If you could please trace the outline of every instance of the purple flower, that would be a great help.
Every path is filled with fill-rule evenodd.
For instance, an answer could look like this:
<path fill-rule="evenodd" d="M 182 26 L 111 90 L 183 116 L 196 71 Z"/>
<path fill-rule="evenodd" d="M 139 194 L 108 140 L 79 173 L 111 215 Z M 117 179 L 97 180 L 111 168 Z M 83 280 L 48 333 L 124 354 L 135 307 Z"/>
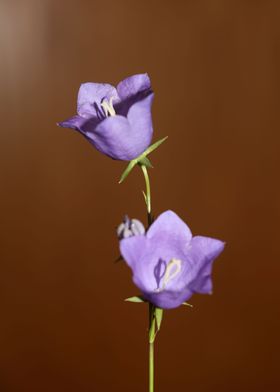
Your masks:
<path fill-rule="evenodd" d="M 77 112 L 78 114 L 62 122 L 57 124 L 62 127 L 72 128 L 80 132 L 98 150 L 104 154 L 114 159 L 123 160 L 131 160 L 137 157 L 146 150 L 152 139 L 153 131 L 151 113 L 151 107 L 153 99 L 150 80 L 147 74 L 139 74 L 127 78 L 120 82 L 116 88 L 109 84 L 91 83 L 85 83 L 80 86 L 78 95 Z"/>
<path fill-rule="evenodd" d="M 174 308 L 179 306 L 190 298 L 193 293 L 211 294 L 212 290 L 211 272 L 214 259 L 221 253 L 224 248 L 224 243 L 216 239 L 200 236 L 193 236 L 187 225 L 172 211 L 166 211 L 160 215 L 148 230 L 145 235 L 139 235 L 120 240 L 120 247 L 121 253 L 126 262 L 132 270 L 134 283 L 141 291 L 144 298 L 160 308 Z"/>

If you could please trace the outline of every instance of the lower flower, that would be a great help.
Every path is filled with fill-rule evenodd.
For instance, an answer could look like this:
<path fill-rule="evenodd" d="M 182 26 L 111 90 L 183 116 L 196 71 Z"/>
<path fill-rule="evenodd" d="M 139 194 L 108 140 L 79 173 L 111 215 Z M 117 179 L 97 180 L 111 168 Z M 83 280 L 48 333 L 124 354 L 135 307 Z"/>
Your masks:
<path fill-rule="evenodd" d="M 212 294 L 212 283 L 211 276 L 213 261 L 224 249 L 224 242 L 216 239 L 200 236 L 193 236 L 187 225 L 172 211 L 166 211 L 158 217 L 145 234 L 138 235 L 125 238 L 120 240 L 120 250 L 124 259 L 133 272 L 133 280 L 135 284 L 141 291 L 144 298 L 156 306 L 165 309 L 178 307 L 195 293 Z"/>

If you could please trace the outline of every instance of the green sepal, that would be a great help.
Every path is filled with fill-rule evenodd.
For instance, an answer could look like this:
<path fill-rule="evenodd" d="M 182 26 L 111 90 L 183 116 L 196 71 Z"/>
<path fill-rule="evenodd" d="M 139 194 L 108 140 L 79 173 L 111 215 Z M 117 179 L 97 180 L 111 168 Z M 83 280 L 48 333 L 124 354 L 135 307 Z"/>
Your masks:
<path fill-rule="evenodd" d="M 151 317 L 151 321 L 149 333 L 149 342 L 152 343 L 154 342 L 158 332 L 159 332 L 161 325 L 163 317 L 163 308 L 153 307 L 153 312 Z"/>
<path fill-rule="evenodd" d="M 152 167 L 151 163 L 147 156 L 148 155 L 160 146 L 168 137 L 167 136 L 159 140 L 146 149 L 140 156 L 130 161 L 128 165 L 122 174 L 119 181 L 119 184 L 123 182 L 132 170 L 138 163 L 144 165 L 148 167 Z"/>
<path fill-rule="evenodd" d="M 155 339 L 156 335 L 156 330 L 155 321 L 153 318 L 153 320 L 150 327 L 149 332 L 149 343 L 153 343 Z"/>
<path fill-rule="evenodd" d="M 141 154 L 140 157 L 142 156 L 146 156 L 152 152 L 160 146 L 168 137 L 168 136 L 165 137 L 159 140 L 147 148 L 147 150 L 143 151 L 145 152 Z"/>
<path fill-rule="evenodd" d="M 123 182 L 126 178 L 128 175 L 137 164 L 138 163 L 137 159 L 135 159 L 131 161 L 130 162 L 122 174 L 120 180 L 119 179 L 119 184 Z"/>
<path fill-rule="evenodd" d="M 161 330 L 160 329 L 161 323 L 162 323 L 163 315 L 163 309 L 161 308 L 156 307 L 155 310 L 155 316 L 157 327 L 157 331 Z"/>
<path fill-rule="evenodd" d="M 189 303 L 185 302 L 183 302 L 182 305 L 187 306 L 193 308 L 193 305 Z"/>
<path fill-rule="evenodd" d="M 132 296 L 134 297 L 130 297 L 124 300 L 127 302 L 138 303 L 141 303 L 148 302 L 140 296 Z"/>

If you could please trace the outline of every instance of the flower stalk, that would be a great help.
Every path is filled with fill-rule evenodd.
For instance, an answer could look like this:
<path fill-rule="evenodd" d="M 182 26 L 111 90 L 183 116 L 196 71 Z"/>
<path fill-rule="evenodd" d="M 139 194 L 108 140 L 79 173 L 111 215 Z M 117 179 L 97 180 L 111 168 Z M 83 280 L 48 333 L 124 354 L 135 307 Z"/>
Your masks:
<path fill-rule="evenodd" d="M 154 307 L 150 302 L 149 305 L 149 392 L 154 392 L 154 346 L 155 326 Z"/>
<path fill-rule="evenodd" d="M 146 193 L 144 193 L 145 200 L 147 208 L 148 226 L 149 227 L 152 223 L 151 203 L 151 190 L 149 177 L 146 165 L 142 164 L 140 164 L 144 176 L 146 187 Z"/>
<path fill-rule="evenodd" d="M 156 332 L 156 326 L 155 309 L 154 305 L 149 302 L 149 392 L 154 392 L 154 343 Z M 147 212 L 148 228 L 152 224 L 153 218 L 152 220 L 151 203 L 151 190 L 150 181 L 147 168 L 145 164 L 140 163 L 141 168 L 144 176 L 146 188 L 146 193 L 143 191 L 147 208 Z"/>

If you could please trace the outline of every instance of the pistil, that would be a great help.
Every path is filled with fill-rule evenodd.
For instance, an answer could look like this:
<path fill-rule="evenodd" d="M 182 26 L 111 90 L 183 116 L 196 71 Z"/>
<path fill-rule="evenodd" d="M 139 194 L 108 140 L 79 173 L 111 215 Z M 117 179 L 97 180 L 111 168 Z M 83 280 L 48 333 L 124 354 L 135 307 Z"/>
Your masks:
<path fill-rule="evenodd" d="M 164 274 L 162 278 L 162 287 L 157 289 L 156 288 L 156 292 L 160 292 L 164 290 L 167 284 L 172 280 L 180 273 L 182 264 L 182 261 L 174 258 L 170 260 L 166 266 L 166 268 Z"/>

